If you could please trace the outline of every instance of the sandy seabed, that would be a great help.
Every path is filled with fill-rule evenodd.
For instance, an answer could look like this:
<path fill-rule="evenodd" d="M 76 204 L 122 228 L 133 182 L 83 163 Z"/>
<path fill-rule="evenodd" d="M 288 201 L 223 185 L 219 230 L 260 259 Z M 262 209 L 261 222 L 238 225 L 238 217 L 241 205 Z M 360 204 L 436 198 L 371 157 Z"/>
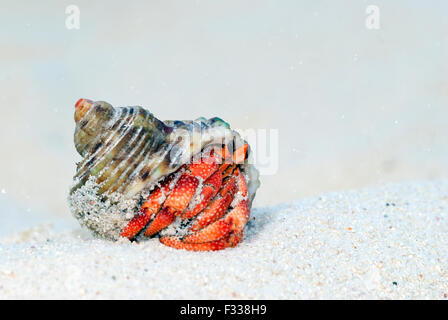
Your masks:
<path fill-rule="evenodd" d="M 126 240 L 114 242 L 97 239 L 79 228 L 64 233 L 48 225 L 41 225 L 0 239 L 0 299 L 26 298 L 123 299 L 143 298 L 154 299 L 378 299 L 448 299 L 448 181 L 393 184 L 354 191 L 327 193 L 320 196 L 274 206 L 253 209 L 244 241 L 235 248 L 217 252 L 191 252 L 176 250 L 163 246 L 155 239 L 137 244 Z"/>

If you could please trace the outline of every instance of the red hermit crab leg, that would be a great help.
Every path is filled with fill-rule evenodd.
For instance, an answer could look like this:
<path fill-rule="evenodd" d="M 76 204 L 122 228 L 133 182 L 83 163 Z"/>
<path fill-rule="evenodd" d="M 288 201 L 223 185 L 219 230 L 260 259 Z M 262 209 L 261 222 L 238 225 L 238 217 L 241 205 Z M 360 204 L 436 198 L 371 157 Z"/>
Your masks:
<path fill-rule="evenodd" d="M 191 210 L 185 212 L 182 216 L 183 219 L 192 218 L 204 209 L 213 197 L 215 197 L 222 185 L 222 180 L 233 172 L 237 164 L 243 162 L 245 158 L 247 151 L 248 146 L 247 144 L 237 149 L 234 154 L 230 156 L 228 149 L 224 147 L 221 152 L 221 156 L 225 162 L 225 163 L 220 166 L 218 171 L 217 171 L 205 181 L 201 194 L 202 201 Z M 221 191 L 224 195 L 229 185 L 225 185 Z M 231 164 L 230 159 L 233 163 Z"/>
<path fill-rule="evenodd" d="M 173 222 L 175 218 L 185 210 L 194 195 L 199 184 L 199 178 L 206 179 L 210 177 L 219 168 L 218 159 L 215 157 L 210 156 L 199 163 L 193 163 L 188 166 L 187 170 L 188 171 L 181 176 L 170 194 L 163 205 L 162 209 L 151 223 L 145 232 L 145 236 L 151 236 L 163 229 Z"/>
<path fill-rule="evenodd" d="M 173 179 L 173 175 L 161 183 L 161 186 L 156 188 L 149 196 L 145 203 L 143 204 L 139 214 L 134 217 L 126 226 L 121 233 L 121 236 L 131 239 L 135 237 L 148 223 L 154 215 L 158 213 L 163 203 L 164 207 L 145 233 L 146 237 L 156 233 L 171 223 L 174 219 L 177 212 L 182 212 L 190 201 L 196 190 L 197 186 L 199 180 L 195 177 L 207 178 L 211 173 L 211 175 L 206 181 L 213 185 L 218 191 L 221 183 L 221 175 L 218 170 L 217 157 L 210 157 L 197 164 L 195 163 L 191 164 L 188 169 L 189 173 L 184 174 L 175 185 L 173 191 L 165 202 L 163 198 L 170 192 L 169 186 Z M 215 175 L 213 172 L 219 173 Z"/>
<path fill-rule="evenodd" d="M 183 239 L 175 237 L 163 237 L 159 240 L 166 245 L 179 249 L 183 249 L 199 251 L 206 250 L 218 250 L 236 245 L 242 237 L 244 226 L 246 225 L 249 218 L 249 205 L 247 197 L 247 187 L 245 179 L 241 172 L 240 173 L 238 168 L 234 173 L 238 181 L 238 193 L 242 198 L 230 212 L 223 218 L 211 224 L 197 232 L 187 236 Z"/>
<path fill-rule="evenodd" d="M 162 182 L 161 186 L 154 190 L 143 205 L 139 214 L 134 217 L 122 231 L 121 236 L 132 239 L 149 223 L 144 236 L 152 236 L 168 226 L 181 214 L 182 220 L 191 219 L 198 215 L 196 219 L 192 221 L 191 233 L 183 238 L 171 237 L 163 237 L 159 240 L 165 244 L 179 249 L 198 250 L 218 250 L 236 245 L 242 238 L 244 228 L 249 218 L 249 203 L 246 179 L 237 166 L 244 161 L 247 153 L 247 144 L 239 148 L 232 154 L 225 148 L 202 157 L 199 162 L 190 164 L 175 183 L 171 190 L 174 174 Z M 200 201 L 185 211 L 197 192 L 201 179 L 205 180 L 199 195 Z M 232 202 L 236 202 L 228 213 L 228 209 Z M 237 199 L 233 199 L 235 195 L 239 195 Z M 223 183 L 223 176 L 227 177 Z M 226 162 L 221 164 L 222 159 Z"/>
<path fill-rule="evenodd" d="M 172 223 L 179 214 L 184 211 L 194 194 L 199 184 L 199 180 L 194 176 L 189 173 L 184 173 L 179 179 L 171 193 L 168 197 L 163 205 L 163 207 L 145 231 L 145 236 L 150 236 L 157 233 Z"/>
<path fill-rule="evenodd" d="M 236 233 L 241 233 L 249 218 L 249 207 L 247 199 L 247 189 L 246 182 L 242 174 L 241 174 L 238 168 L 235 172 L 238 182 L 238 193 L 242 198 L 232 210 L 223 218 L 207 226 L 201 230 L 186 237 L 185 236 L 184 242 L 189 243 L 201 243 L 220 239 L 231 232 Z"/>
<path fill-rule="evenodd" d="M 182 219 L 191 219 L 203 210 L 209 203 L 212 198 L 216 196 L 222 185 L 222 182 L 224 177 L 223 172 L 231 163 L 231 156 L 226 145 L 220 150 L 214 150 L 220 158 L 220 160 L 224 160 L 224 163 L 219 166 L 219 169 L 204 182 L 204 185 L 200 195 L 202 201 L 193 208 L 183 213 Z"/>
<path fill-rule="evenodd" d="M 193 231 L 197 231 L 223 217 L 227 211 L 233 199 L 233 196 L 236 190 L 236 178 L 232 176 L 225 181 L 223 186 L 219 192 L 219 195 L 212 200 L 209 205 L 197 219 L 193 225 L 190 230 Z"/>
<path fill-rule="evenodd" d="M 230 234 L 226 237 L 220 240 L 210 242 L 202 243 L 194 243 L 194 244 L 182 242 L 179 238 L 175 237 L 164 237 L 160 239 L 160 242 L 168 246 L 178 249 L 183 249 L 193 251 L 215 251 L 225 249 L 229 247 L 233 247 L 237 245 L 242 238 L 242 233 L 237 234 Z"/>
<path fill-rule="evenodd" d="M 222 173 L 218 170 L 213 174 L 204 182 L 204 186 L 201 192 L 202 201 L 198 204 L 191 210 L 184 212 L 181 219 L 188 219 L 193 217 L 203 210 L 206 207 L 212 197 L 213 197 L 217 194 L 221 186 L 222 182 Z"/>
<path fill-rule="evenodd" d="M 153 215 L 157 213 L 160 209 L 162 202 L 163 198 L 169 191 L 169 186 L 173 179 L 172 175 L 162 182 L 161 186 L 152 191 L 148 198 L 142 206 L 139 213 L 128 223 L 121 233 L 121 237 L 132 239 L 146 226 L 151 219 Z"/>

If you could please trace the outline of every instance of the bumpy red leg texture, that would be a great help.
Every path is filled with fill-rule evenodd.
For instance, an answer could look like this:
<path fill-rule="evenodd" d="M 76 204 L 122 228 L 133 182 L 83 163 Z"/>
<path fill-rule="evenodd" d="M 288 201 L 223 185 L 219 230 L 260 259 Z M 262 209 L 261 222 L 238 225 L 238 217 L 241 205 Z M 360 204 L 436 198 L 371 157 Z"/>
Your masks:
<path fill-rule="evenodd" d="M 240 241 L 243 235 L 243 230 L 249 218 L 250 211 L 246 180 L 243 174 L 239 170 L 238 165 L 246 159 L 248 145 L 243 145 L 231 155 L 225 147 L 221 151 L 213 152 L 200 160 L 189 165 L 185 171 L 175 183 L 171 191 L 169 187 L 172 183 L 173 175 L 152 192 L 142 207 L 140 213 L 133 218 L 123 230 L 122 237 L 134 238 L 147 225 L 145 236 L 152 236 L 168 226 L 180 215 L 182 219 L 194 219 L 190 231 L 191 233 L 183 238 L 173 237 L 163 237 L 159 240 L 166 245 L 176 248 L 199 251 L 210 250 L 218 250 L 234 246 Z M 190 204 L 196 192 L 200 192 L 200 200 L 194 205 Z M 201 181 L 203 181 L 201 191 L 197 190 Z M 233 200 L 233 207 L 228 210 Z M 221 164 L 222 159 L 226 162 Z"/>
<path fill-rule="evenodd" d="M 209 205 L 201 214 L 196 220 L 191 228 L 191 231 L 197 231 L 205 227 L 223 217 L 226 213 L 233 199 L 233 196 L 236 190 L 236 179 L 232 176 L 224 182 L 224 184 L 219 193 L 211 202 Z"/>
<path fill-rule="evenodd" d="M 238 195 L 241 199 L 228 215 L 224 218 L 226 223 L 230 224 L 234 233 L 238 233 L 242 231 L 247 223 L 249 219 L 250 215 L 250 206 L 248 197 L 248 193 L 247 184 L 245 179 L 242 173 L 237 168 L 236 172 L 236 176 L 238 181 L 239 191 Z"/>
<path fill-rule="evenodd" d="M 210 242 L 202 243 L 186 243 L 182 241 L 176 237 L 164 237 L 160 239 L 161 243 L 176 249 L 181 249 L 193 251 L 215 251 L 224 249 L 229 247 L 233 247 L 237 245 L 240 241 L 243 235 L 242 233 L 238 234 L 230 234 L 226 237 L 220 240 Z"/>
<path fill-rule="evenodd" d="M 189 173 L 184 173 L 179 179 L 171 193 L 166 200 L 161 211 L 157 215 L 151 223 L 145 232 L 145 236 L 150 236 L 157 233 L 172 223 L 178 214 L 182 213 L 189 203 L 194 194 L 199 183 L 199 180 L 194 176 Z"/>
<path fill-rule="evenodd" d="M 234 234 L 242 232 L 249 218 L 250 211 L 249 208 L 249 203 L 247 199 L 247 189 L 246 182 L 243 175 L 242 175 L 237 168 L 235 175 L 238 181 L 238 196 L 241 198 L 234 207 L 226 216 L 211 224 L 199 231 L 185 238 L 183 242 L 192 243 L 197 243 L 206 242 L 208 238 L 209 241 L 221 239 L 223 237 L 232 232 Z"/>
<path fill-rule="evenodd" d="M 164 203 L 161 211 L 150 224 L 145 232 L 145 236 L 150 236 L 157 233 L 172 223 L 178 215 L 184 212 L 194 195 L 199 184 L 199 178 L 204 179 L 208 179 L 213 177 L 213 174 L 219 169 L 218 158 L 210 156 L 202 161 L 195 163 L 189 165 L 186 172 L 180 177 L 172 191 Z"/>
<path fill-rule="evenodd" d="M 203 210 L 207 205 L 212 197 L 214 197 L 218 192 L 221 186 L 222 182 L 222 174 L 218 169 L 205 181 L 201 193 L 201 197 L 202 201 L 198 204 L 191 210 L 186 211 L 182 216 L 183 219 L 188 219 L 193 217 Z"/>
<path fill-rule="evenodd" d="M 162 197 L 166 196 L 169 191 L 169 186 L 173 179 L 173 176 L 169 176 L 161 185 L 161 186 L 152 191 L 148 198 L 142 206 L 140 211 L 126 226 L 122 231 L 121 236 L 127 238 L 131 239 L 135 237 L 148 223 L 154 214 L 155 214 L 160 210 Z"/>
<path fill-rule="evenodd" d="M 153 191 L 143 205 L 139 213 L 126 225 L 120 236 L 131 239 L 135 237 L 151 220 L 155 214 L 157 214 L 145 232 L 145 236 L 150 236 L 155 234 L 166 227 L 173 222 L 176 216 L 183 212 L 191 200 L 199 184 L 199 178 L 210 180 L 210 184 L 219 190 L 218 181 L 220 186 L 221 175 L 213 178 L 213 174 L 219 169 L 219 159 L 215 156 L 209 156 L 202 161 L 190 164 L 187 168 L 186 172 L 179 178 L 171 192 L 169 188 L 174 176 L 171 176 L 164 181 L 161 186 Z M 163 203 L 163 196 L 167 199 Z M 169 193 L 168 197 L 165 196 Z"/>
<path fill-rule="evenodd" d="M 229 234 L 232 230 L 230 224 L 222 220 L 216 222 L 207 226 L 201 230 L 185 237 L 183 241 L 187 243 L 201 243 L 213 241 L 218 240 Z"/>
<path fill-rule="evenodd" d="M 167 245 L 175 248 L 199 251 L 202 250 L 217 250 L 236 245 L 242 237 L 243 230 L 248 221 L 250 214 L 249 201 L 247 197 L 248 194 L 246 181 L 242 173 L 237 168 L 233 174 L 237 181 L 237 193 L 239 200 L 231 211 L 222 218 L 189 235 L 182 239 L 174 237 L 162 237 L 161 242 Z"/>

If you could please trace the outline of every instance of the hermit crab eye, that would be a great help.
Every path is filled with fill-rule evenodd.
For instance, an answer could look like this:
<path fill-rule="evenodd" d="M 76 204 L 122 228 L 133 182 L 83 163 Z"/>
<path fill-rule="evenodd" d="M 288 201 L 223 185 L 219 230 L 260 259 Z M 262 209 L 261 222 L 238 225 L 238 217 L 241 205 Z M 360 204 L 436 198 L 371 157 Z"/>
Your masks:
<path fill-rule="evenodd" d="M 250 150 L 248 144 L 220 118 L 200 119 L 202 125 L 198 126 L 192 121 L 160 121 L 147 110 L 138 106 L 115 108 L 106 102 L 78 99 L 75 105 L 75 147 L 84 159 L 79 163 L 69 197 L 71 211 L 81 224 L 103 237 L 114 239 L 122 237 L 130 239 L 158 236 L 163 244 L 179 249 L 196 250 L 218 250 L 235 246 L 242 239 L 244 229 L 249 219 L 252 200 L 259 185 L 258 172 L 247 160 Z M 184 142 L 182 137 L 203 134 L 206 139 L 198 139 L 199 146 Z M 229 150 L 225 144 L 216 144 L 212 136 L 220 141 L 231 136 L 237 149 Z M 175 162 L 171 159 L 173 151 L 186 156 Z M 210 152 L 210 147 L 217 148 L 215 152 Z"/>

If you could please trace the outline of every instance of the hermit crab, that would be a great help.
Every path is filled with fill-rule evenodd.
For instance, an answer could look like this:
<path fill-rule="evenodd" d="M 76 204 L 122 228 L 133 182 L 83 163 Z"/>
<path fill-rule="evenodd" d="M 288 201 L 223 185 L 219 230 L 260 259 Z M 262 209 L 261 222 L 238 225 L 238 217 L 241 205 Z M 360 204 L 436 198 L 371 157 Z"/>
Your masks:
<path fill-rule="evenodd" d="M 149 237 L 158 237 L 162 243 L 173 248 L 200 251 L 218 250 L 236 246 L 242 238 L 244 229 L 249 219 L 252 202 L 259 184 L 258 172 L 251 163 L 251 149 L 246 141 L 224 121 L 219 118 L 199 118 L 193 121 L 161 121 L 143 107 L 137 106 L 116 108 L 106 102 L 81 99 L 75 105 L 74 119 L 76 123 L 74 138 L 75 146 L 82 159 L 78 164 L 68 199 L 71 211 L 81 224 L 100 236 L 111 239 L 126 238 L 139 241 Z"/>

